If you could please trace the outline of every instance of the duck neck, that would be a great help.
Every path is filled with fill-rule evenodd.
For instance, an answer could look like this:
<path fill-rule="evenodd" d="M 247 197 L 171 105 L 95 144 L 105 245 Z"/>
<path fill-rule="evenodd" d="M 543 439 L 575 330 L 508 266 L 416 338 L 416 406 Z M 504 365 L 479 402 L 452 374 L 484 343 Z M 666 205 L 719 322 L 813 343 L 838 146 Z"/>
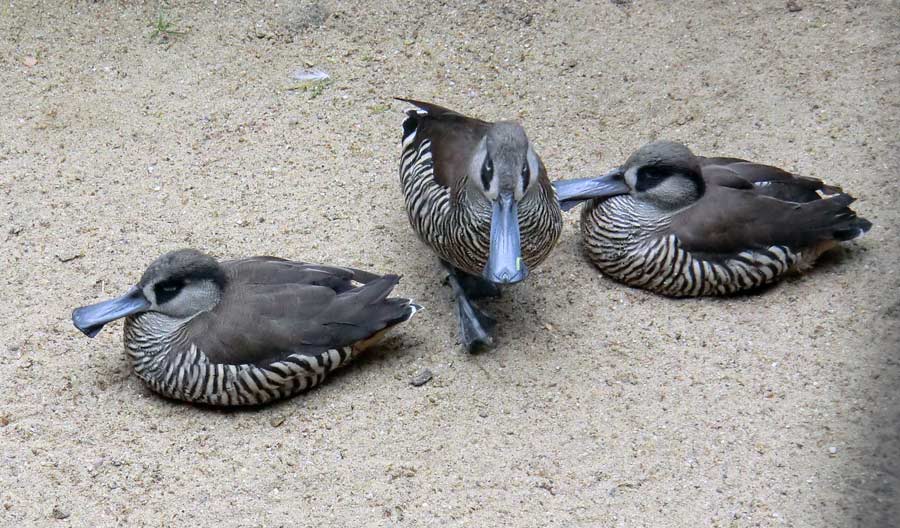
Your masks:
<path fill-rule="evenodd" d="M 190 318 L 186 319 L 173 317 L 157 312 L 144 312 L 126 319 L 124 329 L 124 339 L 126 351 L 131 358 L 139 375 L 144 371 L 157 368 L 160 362 L 164 361 L 170 351 L 183 348 L 186 343 L 185 329 Z"/>
<path fill-rule="evenodd" d="M 626 246 L 637 246 L 643 244 L 646 240 L 655 238 L 659 232 L 668 228 L 671 224 L 674 214 L 678 211 L 671 211 L 662 209 L 651 203 L 635 199 L 629 195 L 620 195 L 602 201 L 595 207 L 585 207 L 583 214 L 599 214 L 598 221 L 610 231 L 627 234 L 623 240 Z"/>

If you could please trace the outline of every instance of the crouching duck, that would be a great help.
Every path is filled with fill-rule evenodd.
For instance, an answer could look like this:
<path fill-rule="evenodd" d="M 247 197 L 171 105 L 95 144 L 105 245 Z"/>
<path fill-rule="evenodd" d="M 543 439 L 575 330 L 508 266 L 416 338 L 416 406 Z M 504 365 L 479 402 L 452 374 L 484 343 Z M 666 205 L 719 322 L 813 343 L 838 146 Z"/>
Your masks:
<path fill-rule="evenodd" d="M 76 309 L 72 317 L 76 328 L 93 338 L 105 324 L 125 316 L 124 343 L 136 374 L 155 391 L 170 398 L 219 406 L 256 405 L 287 397 L 320 384 L 329 372 L 343 365 L 375 342 L 390 328 L 411 318 L 421 308 L 407 299 L 387 297 L 400 279 L 395 275 L 379 276 L 359 270 L 294 262 L 273 257 L 257 257 L 221 262 L 194 249 L 183 249 L 162 255 L 147 268 L 137 285 L 119 298 Z"/>
<path fill-rule="evenodd" d="M 520 125 L 513 122 L 488 122 L 466 116 L 430 103 L 401 99 L 417 107 L 408 111 L 403 127 L 400 179 L 409 221 L 419 238 L 436 253 L 449 275 L 449 282 L 456 298 L 462 345 L 470 352 L 481 346 L 490 344 L 495 321 L 472 303 L 474 299 L 499 296 L 499 285 L 518 283 L 527 277 L 529 270 L 544 261 L 557 241 L 562 229 L 561 211 L 544 166 Z"/>
<path fill-rule="evenodd" d="M 554 182 L 564 210 L 588 199 L 581 216 L 581 229 L 587 256 L 604 273 L 626 284 L 674 297 L 729 294 L 752 289 L 778 280 L 790 271 L 809 269 L 823 252 L 866 233 L 872 225 L 848 207 L 855 199 L 818 179 L 794 175 L 778 168 L 733 158 L 708 158 L 696 156 L 684 145 L 659 140 L 639 149 L 620 167 L 598 178 Z"/>

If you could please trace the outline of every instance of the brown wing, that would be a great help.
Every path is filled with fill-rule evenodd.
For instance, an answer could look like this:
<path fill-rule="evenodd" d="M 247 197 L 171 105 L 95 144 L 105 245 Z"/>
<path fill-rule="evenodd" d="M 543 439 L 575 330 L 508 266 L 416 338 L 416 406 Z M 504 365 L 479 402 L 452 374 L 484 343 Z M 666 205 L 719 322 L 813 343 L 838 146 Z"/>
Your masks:
<path fill-rule="evenodd" d="M 215 309 L 192 320 L 189 329 L 191 339 L 212 361 L 230 364 L 264 364 L 294 353 L 315 355 L 332 348 L 344 347 L 365 339 L 388 327 L 408 319 L 413 310 L 408 299 L 386 298 L 400 279 L 394 275 L 379 277 L 352 269 L 305 264 L 266 257 L 222 263 L 229 277 L 224 296 Z"/>
<path fill-rule="evenodd" d="M 351 268 L 312 264 L 268 256 L 261 256 L 223 262 L 222 266 L 227 270 L 233 284 L 279 284 L 290 283 L 324 285 L 331 287 L 340 292 L 354 287 L 354 283 L 365 284 L 381 277 L 376 274 Z"/>
<path fill-rule="evenodd" d="M 717 185 L 708 185 L 706 193 L 697 203 L 676 215 L 669 230 L 679 238 L 683 247 L 689 251 L 710 255 L 732 255 L 748 249 L 760 249 L 775 245 L 783 245 L 796 250 L 828 240 L 847 240 L 867 231 L 871 224 L 858 216 L 847 206 L 855 200 L 847 194 L 837 194 L 831 197 L 803 202 L 790 202 L 765 195 L 755 187 L 749 190 Z"/>
<path fill-rule="evenodd" d="M 397 98 L 419 107 L 424 114 L 412 110 L 408 112 L 408 117 L 404 124 L 404 136 L 416 131 L 415 148 L 418 148 L 423 140 L 430 140 L 435 179 L 439 184 L 456 192 L 465 180 L 466 171 L 475 149 L 486 133 L 490 123 L 477 119 L 468 117 L 451 110 L 433 104 L 407 99 Z"/>
<path fill-rule="evenodd" d="M 703 175 L 707 183 L 741 189 L 755 188 L 759 194 L 791 202 L 809 202 L 820 198 L 819 192 L 830 195 L 840 193 L 841 188 L 827 185 L 820 179 L 795 175 L 780 168 L 733 158 L 700 158 Z"/>

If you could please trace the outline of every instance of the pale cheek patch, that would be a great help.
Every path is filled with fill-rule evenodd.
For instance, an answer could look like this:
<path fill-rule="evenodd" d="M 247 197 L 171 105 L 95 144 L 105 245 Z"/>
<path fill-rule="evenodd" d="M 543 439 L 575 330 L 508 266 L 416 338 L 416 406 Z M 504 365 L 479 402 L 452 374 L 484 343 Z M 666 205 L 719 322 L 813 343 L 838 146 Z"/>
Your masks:
<path fill-rule="evenodd" d="M 525 158 L 529 168 L 529 175 L 527 185 L 523 185 L 526 184 L 520 174 L 519 182 L 516 188 L 517 188 L 516 198 L 521 199 L 538 178 L 540 169 L 539 159 L 530 144 Z"/>
<path fill-rule="evenodd" d="M 670 177 L 649 190 L 647 193 L 669 203 L 680 203 L 684 201 L 690 201 L 693 197 L 693 188 L 691 183 L 683 178 L 677 177 Z"/>
<path fill-rule="evenodd" d="M 637 168 L 633 167 L 626 171 L 624 178 L 626 183 L 632 190 L 636 188 L 637 182 Z"/>
<path fill-rule="evenodd" d="M 487 149 L 486 145 L 483 141 L 477 149 L 469 167 L 468 176 L 469 180 L 477 186 L 489 200 L 494 200 L 498 197 L 499 189 L 498 179 L 496 176 L 496 167 L 489 183 L 487 187 L 483 186 L 482 171 L 487 154 Z"/>
<path fill-rule="evenodd" d="M 146 299 L 150 302 L 151 306 L 156 306 L 156 297 L 155 292 L 152 285 L 146 285 L 143 289 L 143 294 Z"/>

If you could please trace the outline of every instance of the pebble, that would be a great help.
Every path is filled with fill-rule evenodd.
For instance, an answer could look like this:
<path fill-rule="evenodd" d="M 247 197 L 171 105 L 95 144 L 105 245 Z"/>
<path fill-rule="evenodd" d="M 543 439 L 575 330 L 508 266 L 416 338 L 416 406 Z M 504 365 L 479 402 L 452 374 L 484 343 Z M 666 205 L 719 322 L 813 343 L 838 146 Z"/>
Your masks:
<path fill-rule="evenodd" d="M 433 377 L 433 373 L 428 369 L 424 369 L 421 371 L 412 378 L 411 378 L 409 383 L 413 386 L 418 387 L 423 385 L 429 382 Z"/>
<path fill-rule="evenodd" d="M 62 510 L 57 506 L 54 506 L 51 512 L 51 515 L 54 519 L 61 520 L 67 519 L 70 515 L 69 513 Z"/>
<path fill-rule="evenodd" d="M 838 448 L 834 446 L 830 446 L 828 450 L 830 455 L 836 455 L 838 451 Z"/>
<path fill-rule="evenodd" d="M 789 12 L 798 12 L 802 10 L 803 9 L 801 5 L 795 0 L 787 0 L 786 5 L 787 8 Z"/>

